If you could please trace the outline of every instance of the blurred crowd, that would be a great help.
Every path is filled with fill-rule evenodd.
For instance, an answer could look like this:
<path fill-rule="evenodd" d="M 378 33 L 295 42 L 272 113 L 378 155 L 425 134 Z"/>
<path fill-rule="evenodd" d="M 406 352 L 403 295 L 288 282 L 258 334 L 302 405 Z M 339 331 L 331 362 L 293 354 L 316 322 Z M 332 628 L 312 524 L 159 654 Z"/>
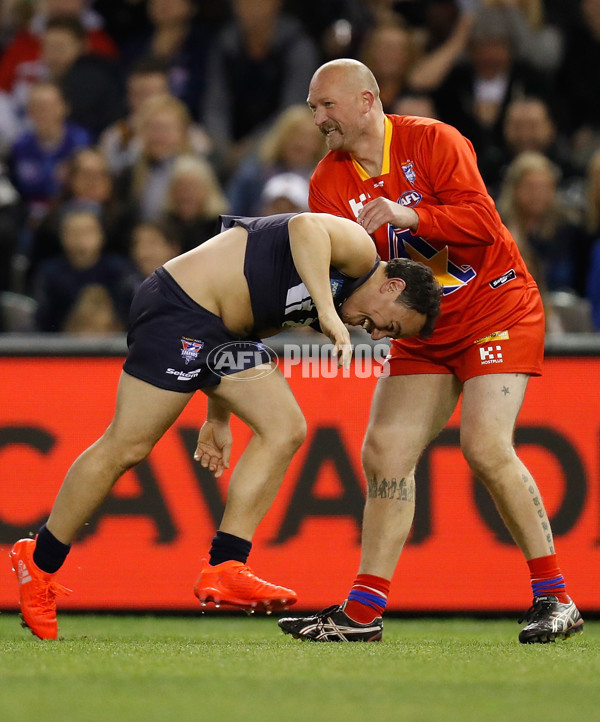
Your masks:
<path fill-rule="evenodd" d="M 483 178 L 547 300 L 548 334 L 600 329 L 600 0 L 307 0 L 2 0 L 0 14 L 0 332 L 37 331 L 97 335 L 125 330 L 129 303 L 141 281 L 160 264 L 216 234 L 219 214 L 261 215 L 308 210 L 308 178 L 327 149 L 305 103 L 310 79 L 319 64 L 337 57 L 354 57 L 366 63 L 377 77 L 385 112 L 438 118 L 457 127 L 474 144 Z"/>

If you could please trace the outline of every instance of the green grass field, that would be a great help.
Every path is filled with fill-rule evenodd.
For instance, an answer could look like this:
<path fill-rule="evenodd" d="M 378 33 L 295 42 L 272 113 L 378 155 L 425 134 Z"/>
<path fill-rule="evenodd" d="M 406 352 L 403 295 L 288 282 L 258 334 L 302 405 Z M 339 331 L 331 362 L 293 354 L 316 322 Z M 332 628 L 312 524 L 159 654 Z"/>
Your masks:
<path fill-rule="evenodd" d="M 140 721 L 263 722 L 286 721 L 337 722 L 400 720 L 408 722 L 531 722 L 600 721 L 600 622 L 587 622 L 584 634 L 570 640 L 547 645 L 522 646 L 517 641 L 518 626 L 514 620 L 449 619 L 386 620 L 384 640 L 381 644 L 320 644 L 300 642 L 280 633 L 275 618 L 203 615 L 196 618 L 180 617 L 61 615 L 61 641 L 42 642 L 20 628 L 16 613 L 0 615 L 0 721 L 39 720 L 43 722 L 135 722 Z"/>

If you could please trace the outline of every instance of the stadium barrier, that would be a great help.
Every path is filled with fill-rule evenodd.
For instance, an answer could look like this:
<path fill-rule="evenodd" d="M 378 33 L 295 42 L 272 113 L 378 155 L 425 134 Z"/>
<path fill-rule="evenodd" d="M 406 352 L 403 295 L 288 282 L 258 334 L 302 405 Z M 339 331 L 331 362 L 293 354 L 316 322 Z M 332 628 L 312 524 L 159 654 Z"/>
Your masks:
<path fill-rule="evenodd" d="M 365 352 L 348 377 L 332 372 L 317 336 L 292 334 L 273 339 L 271 346 L 308 421 L 308 437 L 292 463 L 276 501 L 256 534 L 250 563 L 259 575 L 295 589 L 299 595 L 298 609 L 315 609 L 343 599 L 357 570 L 360 552 L 360 524 L 364 495 L 360 451 L 381 352 L 373 349 L 374 366 L 365 372 L 369 355 Z M 201 558 L 206 555 L 223 510 L 227 478 L 217 481 L 192 460 L 197 434 L 205 416 L 205 397 L 199 392 L 147 460 L 125 475 L 96 515 L 84 527 L 59 580 L 75 592 L 60 601 L 63 610 L 197 610 L 192 589 Z M 103 433 L 112 415 L 116 388 L 125 351 L 123 336 L 100 341 L 36 335 L 6 336 L 0 339 L 0 553 L 6 561 L 0 565 L 0 609 L 16 610 L 16 587 L 6 554 L 15 539 L 34 533 L 45 520 L 65 472 L 76 456 Z M 530 595 L 527 571 L 520 554 L 508 536 L 486 491 L 472 476 L 459 450 L 459 411 L 422 457 L 417 473 L 417 510 L 412 532 L 396 573 L 388 609 L 416 612 L 504 612 L 522 610 Z M 586 334 L 567 336 L 548 344 L 543 378 L 531 380 L 515 437 L 517 450 L 541 487 L 556 538 L 557 552 L 570 589 L 582 609 L 600 613 L 600 587 L 596 576 L 600 561 L 600 338 Z M 232 467 L 250 437 L 249 429 L 234 419 Z M 353 340 L 362 347 L 372 346 L 361 336 Z M 297 348 L 304 349 L 300 364 Z"/>

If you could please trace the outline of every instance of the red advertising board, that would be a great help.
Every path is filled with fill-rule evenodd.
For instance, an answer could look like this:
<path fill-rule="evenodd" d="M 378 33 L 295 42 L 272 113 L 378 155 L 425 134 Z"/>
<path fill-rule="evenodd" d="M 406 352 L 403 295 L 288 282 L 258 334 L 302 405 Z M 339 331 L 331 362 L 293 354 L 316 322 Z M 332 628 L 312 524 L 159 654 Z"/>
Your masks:
<path fill-rule="evenodd" d="M 206 399 L 199 392 L 147 461 L 125 475 L 95 517 L 85 527 L 58 579 L 75 592 L 60 602 L 62 609 L 195 610 L 197 605 L 192 589 L 201 558 L 206 555 L 223 509 L 227 479 L 217 482 L 191 459 L 198 429 L 204 420 Z M 360 465 L 360 451 L 375 378 L 301 378 L 299 373 L 288 380 L 308 420 L 309 436 L 290 467 L 279 496 L 255 536 L 251 564 L 259 575 L 295 589 L 299 595 L 298 609 L 315 609 L 343 600 L 358 568 L 359 538 L 364 489 Z M 0 609 L 17 609 L 16 584 L 6 555 L 15 539 L 35 531 L 45 520 L 65 472 L 74 458 L 101 434 L 111 419 L 122 358 L 0 358 L 0 559 Z M 509 539 L 485 491 L 473 478 L 458 448 L 458 412 L 421 460 L 417 478 L 417 511 L 413 529 L 395 575 L 388 609 L 419 611 L 515 611 L 526 607 L 530 598 L 527 569 L 518 550 Z M 600 358 L 548 358 L 543 378 L 531 380 L 516 436 L 519 453 L 540 485 L 556 536 L 557 553 L 571 591 L 581 609 L 600 612 L 600 451 Z M 233 464 L 243 449 L 251 432 L 235 421 Z"/>

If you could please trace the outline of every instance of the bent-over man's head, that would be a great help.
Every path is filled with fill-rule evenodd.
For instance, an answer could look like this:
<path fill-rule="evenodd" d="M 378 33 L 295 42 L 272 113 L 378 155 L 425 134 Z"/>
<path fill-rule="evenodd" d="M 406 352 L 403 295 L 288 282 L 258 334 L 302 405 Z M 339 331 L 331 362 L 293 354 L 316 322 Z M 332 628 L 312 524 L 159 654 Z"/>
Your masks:
<path fill-rule="evenodd" d="M 405 338 L 413 336 L 428 338 L 433 332 L 435 322 L 440 312 L 442 290 L 431 269 L 422 263 L 404 258 L 397 258 L 385 263 L 381 263 L 376 272 L 361 286 L 344 301 L 339 310 L 342 319 L 347 325 L 360 326 L 368 332 L 373 340 L 379 340 L 385 338 Z"/>

